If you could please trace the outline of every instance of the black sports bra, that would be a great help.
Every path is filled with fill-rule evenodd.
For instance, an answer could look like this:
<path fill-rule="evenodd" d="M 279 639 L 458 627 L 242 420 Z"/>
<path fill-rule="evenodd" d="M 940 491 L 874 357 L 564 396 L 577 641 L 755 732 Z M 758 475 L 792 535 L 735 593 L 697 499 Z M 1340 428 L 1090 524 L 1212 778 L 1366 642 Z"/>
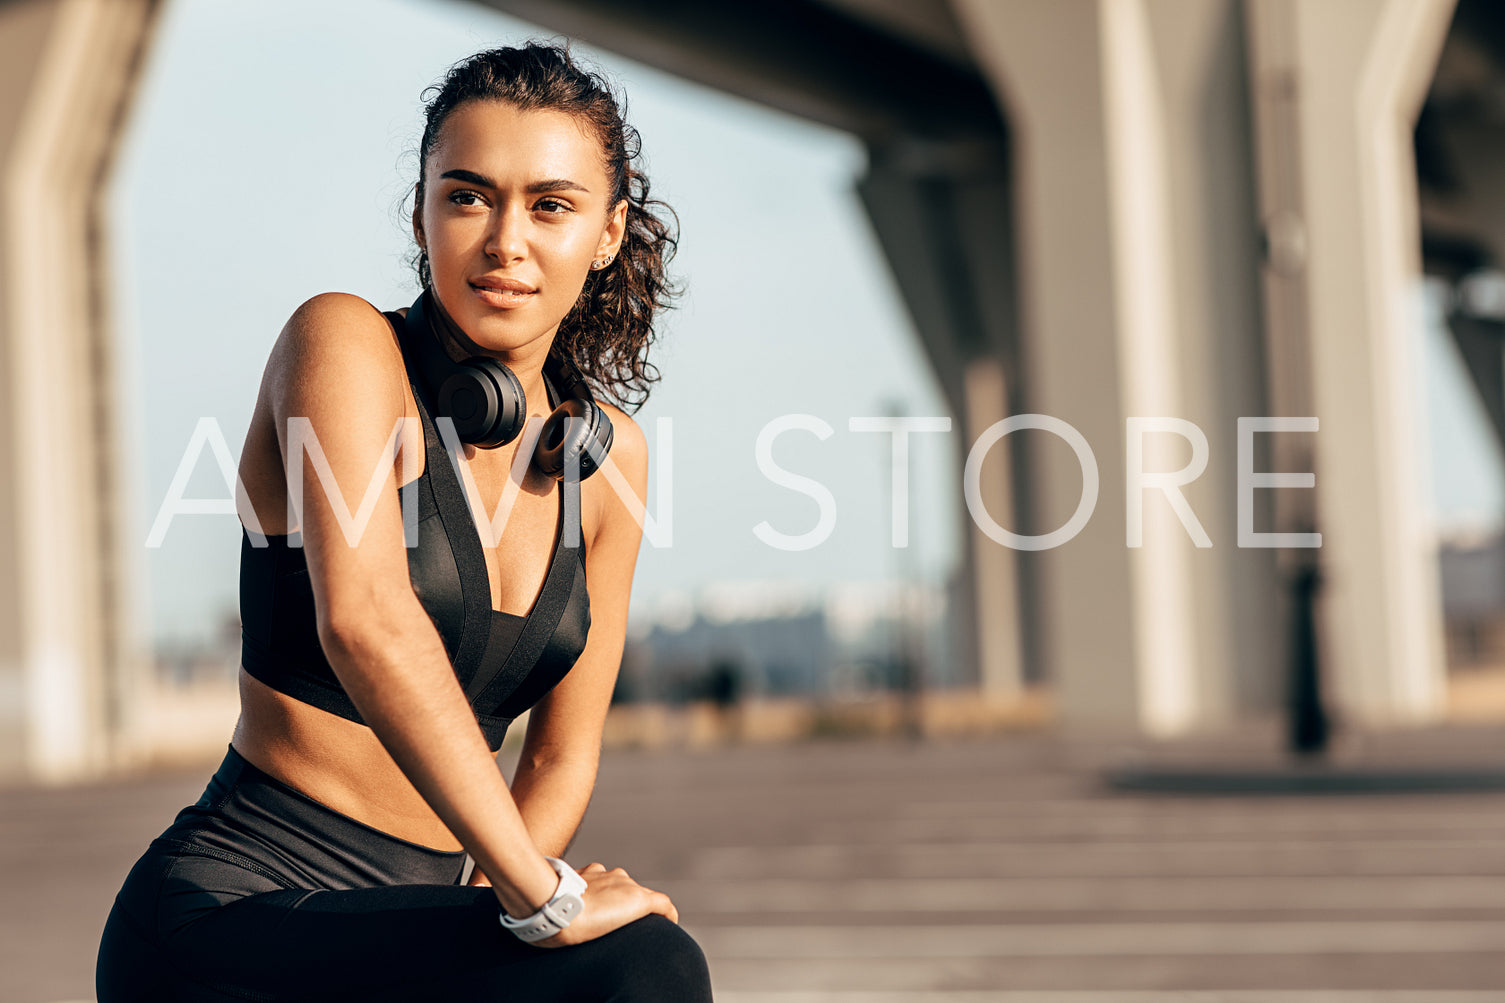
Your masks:
<path fill-rule="evenodd" d="M 507 613 L 491 608 L 490 583 L 479 534 L 463 489 L 431 416 L 430 401 L 417 369 L 400 314 L 386 313 L 399 338 L 425 437 L 424 473 L 401 489 L 418 491 L 418 545 L 408 549 L 409 572 L 414 591 L 437 628 L 456 673 L 491 749 L 498 749 L 512 720 L 543 698 L 567 673 L 584 649 L 591 621 L 580 522 L 580 484 L 561 483 L 557 542 L 541 592 L 526 616 Z M 242 665 L 248 673 L 275 690 L 358 723 L 364 723 L 327 660 L 317 635 L 314 597 L 299 533 L 256 535 L 268 544 L 258 547 L 243 524 L 240 571 L 240 607 L 242 623 Z M 551 399 L 558 397 L 545 376 Z"/>

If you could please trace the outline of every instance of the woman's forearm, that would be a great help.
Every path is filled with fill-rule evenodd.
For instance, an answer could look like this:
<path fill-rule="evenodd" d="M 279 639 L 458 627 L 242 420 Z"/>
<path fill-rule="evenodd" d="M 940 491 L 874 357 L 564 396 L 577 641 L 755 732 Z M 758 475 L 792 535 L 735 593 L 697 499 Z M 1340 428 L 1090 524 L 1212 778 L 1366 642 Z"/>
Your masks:
<path fill-rule="evenodd" d="M 553 895 L 559 879 L 539 852 L 481 733 L 434 626 L 414 597 L 410 608 L 404 603 L 387 615 L 365 617 L 360 625 L 320 630 L 326 655 L 357 710 L 414 787 L 486 873 L 507 913 L 516 917 L 528 916 Z"/>
<path fill-rule="evenodd" d="M 595 764 L 586 762 L 554 761 L 534 763 L 525 758 L 516 769 L 511 788 L 512 797 L 534 843 L 541 853 L 562 858 L 575 838 L 589 803 L 597 772 Z"/>

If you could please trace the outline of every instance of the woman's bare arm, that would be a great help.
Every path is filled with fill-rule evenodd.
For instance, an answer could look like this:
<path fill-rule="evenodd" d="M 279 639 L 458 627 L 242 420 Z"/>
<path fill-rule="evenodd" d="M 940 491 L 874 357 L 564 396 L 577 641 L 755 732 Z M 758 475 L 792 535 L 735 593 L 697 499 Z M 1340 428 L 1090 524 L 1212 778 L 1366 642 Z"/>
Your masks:
<path fill-rule="evenodd" d="M 570 672 L 530 711 L 525 741 L 511 787 L 514 800 L 536 844 L 542 851 L 558 857 L 573 840 L 590 800 L 598 769 L 604 723 L 619 671 L 625 642 L 630 591 L 643 530 L 602 469 L 588 482 L 595 493 L 600 515 L 586 554 L 586 577 L 590 599 L 591 624 L 586 647 Z M 648 453 L 645 435 L 630 416 L 613 407 L 614 442 L 606 462 L 622 474 L 642 507 L 647 505 Z"/>
<path fill-rule="evenodd" d="M 559 878 L 536 849 L 452 669 L 438 632 L 412 590 L 404 544 L 398 470 L 387 443 L 405 412 L 403 360 L 384 318 L 361 298 L 341 294 L 323 294 L 302 305 L 283 330 L 268 365 L 272 407 L 285 464 L 291 443 L 289 419 L 307 418 L 318 449 L 299 449 L 303 484 L 300 528 L 318 615 L 318 633 L 327 658 L 356 708 L 414 787 L 493 881 L 494 891 L 509 915 L 526 917 L 553 894 Z M 350 527 L 351 544 L 341 526 L 341 515 L 358 513 L 374 476 L 381 488 L 362 532 Z M 423 450 L 422 432 L 406 426 L 398 441 L 404 451 Z M 335 485 L 321 483 L 319 453 Z"/>

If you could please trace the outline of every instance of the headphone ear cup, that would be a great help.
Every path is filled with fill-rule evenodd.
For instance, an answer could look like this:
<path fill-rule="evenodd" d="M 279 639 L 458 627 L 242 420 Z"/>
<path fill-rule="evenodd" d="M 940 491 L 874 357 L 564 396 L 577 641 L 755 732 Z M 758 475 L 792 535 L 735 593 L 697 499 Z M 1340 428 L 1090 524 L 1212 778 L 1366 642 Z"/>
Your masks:
<path fill-rule="evenodd" d="M 566 399 L 552 412 L 540 434 L 534 455 L 534 465 L 544 473 L 561 480 L 566 479 L 570 465 L 578 458 L 580 480 L 584 480 L 598 469 L 598 459 L 603 460 L 609 451 L 613 436 L 612 425 L 604 410 L 591 399 L 575 397 Z"/>
<path fill-rule="evenodd" d="M 487 356 L 474 356 L 456 365 L 437 390 L 436 401 L 440 413 L 452 417 L 460 440 L 485 448 L 494 448 L 514 440 L 525 425 L 526 397 L 519 380 L 509 367 Z"/>

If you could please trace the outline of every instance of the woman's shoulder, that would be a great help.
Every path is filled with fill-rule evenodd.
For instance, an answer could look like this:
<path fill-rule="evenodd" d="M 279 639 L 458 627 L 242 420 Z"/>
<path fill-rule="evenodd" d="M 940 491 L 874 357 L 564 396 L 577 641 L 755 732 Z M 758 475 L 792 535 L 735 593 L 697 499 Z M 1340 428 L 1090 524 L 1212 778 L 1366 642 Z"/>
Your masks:
<path fill-rule="evenodd" d="M 287 326 L 302 334 L 316 336 L 333 332 L 349 332 L 350 337 L 358 337 L 363 333 L 385 329 L 390 331 L 390 325 L 380 309 L 359 295 L 336 290 L 317 294 L 304 301 L 293 311 Z"/>
<path fill-rule="evenodd" d="M 612 424 L 612 442 L 606 462 L 625 478 L 632 491 L 637 495 L 640 502 L 646 502 L 648 477 L 648 447 L 645 434 L 636 420 L 619 407 L 609 402 L 597 399 L 597 404 L 604 412 Z M 598 474 L 583 482 L 595 498 L 599 521 L 609 510 L 614 512 L 613 519 L 623 519 L 636 523 L 619 494 L 620 488 L 615 477 Z"/>
<path fill-rule="evenodd" d="M 401 368 L 401 349 L 392 325 L 380 309 L 358 295 L 342 292 L 324 292 L 307 299 L 294 310 L 280 333 L 274 354 L 280 353 L 290 361 L 347 360 L 361 369 L 377 365 L 383 369 Z"/>
<path fill-rule="evenodd" d="M 402 351 L 394 329 L 380 310 L 362 297 L 343 292 L 323 292 L 304 301 L 293 312 L 277 338 L 269 360 L 268 375 L 277 385 L 291 389 L 294 384 L 300 385 L 299 396 L 329 392 L 357 392 L 378 392 L 384 397 L 400 401 L 402 394 L 391 392 L 404 381 Z"/>
<path fill-rule="evenodd" d="M 648 449 L 646 437 L 641 427 L 633 417 L 616 405 L 598 398 L 596 403 L 606 414 L 612 425 L 613 438 L 610 455 L 619 466 L 627 466 L 633 469 L 641 466 L 646 470 Z"/>

